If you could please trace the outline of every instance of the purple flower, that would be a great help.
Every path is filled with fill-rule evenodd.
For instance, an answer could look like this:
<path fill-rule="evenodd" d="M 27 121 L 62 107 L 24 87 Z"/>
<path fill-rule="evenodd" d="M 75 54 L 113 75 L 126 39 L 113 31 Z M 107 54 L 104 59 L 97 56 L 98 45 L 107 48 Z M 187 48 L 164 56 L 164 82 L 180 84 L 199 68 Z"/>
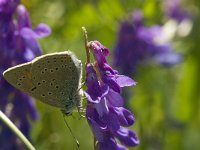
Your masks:
<path fill-rule="evenodd" d="M 23 93 L 20 92 L 13 87 L 5 81 L 2 75 L 3 71 L 12 66 L 32 60 L 36 56 L 41 55 L 41 49 L 37 41 L 38 38 L 44 37 L 50 34 L 50 29 L 47 25 L 41 24 L 35 29 L 32 28 L 28 12 L 23 5 L 20 5 L 20 0 L 2 0 L 0 3 L 0 54 L 1 52 L 0 60 L 0 95 L 1 98 L 0 103 L 0 109 L 14 122 L 27 138 L 30 138 L 29 133 L 31 128 L 29 119 L 33 121 L 38 118 L 38 114 L 35 108 L 35 106 L 31 98 Z M 14 134 L 5 126 L 1 122 L 0 141 L 1 149 L 23 149 L 23 146 L 18 143 L 16 138 Z"/>
<path fill-rule="evenodd" d="M 104 46 L 97 41 L 93 41 L 88 43 L 88 46 L 93 54 L 96 61 L 97 62 L 93 63 L 87 64 L 86 69 L 86 80 L 87 90 L 85 94 L 88 100 L 86 112 L 86 116 L 93 133 L 96 140 L 96 144 L 95 147 L 100 150 L 105 150 L 109 149 L 118 150 L 123 150 L 127 147 L 132 147 L 138 145 L 139 141 L 136 136 L 134 132 L 126 128 L 134 124 L 134 118 L 131 112 L 124 108 L 123 107 L 123 99 L 120 94 L 122 89 L 120 88 L 127 86 L 131 86 L 136 84 L 132 79 L 126 76 L 119 75 L 117 71 L 112 69 L 109 65 L 106 60 L 106 56 L 108 56 L 109 52 Z M 120 141 L 121 145 L 117 143 L 116 138 Z"/>
<path fill-rule="evenodd" d="M 91 48 L 95 59 L 97 63 L 96 62 L 97 66 L 95 67 L 97 67 L 101 76 L 102 81 L 110 86 L 110 88 L 114 90 L 116 92 L 120 93 L 121 91 L 121 87 L 128 86 L 136 85 L 136 84 L 133 80 L 126 76 L 120 75 L 119 75 L 117 71 L 112 69 L 109 65 L 106 60 L 106 55 L 107 57 L 109 53 L 108 51 L 102 44 L 97 41 L 93 41 L 89 43 L 89 48 Z"/>
<path fill-rule="evenodd" d="M 166 16 L 175 20 L 179 23 L 185 20 L 191 19 L 191 15 L 185 10 L 183 8 L 181 5 L 181 0 L 165 0 L 164 2 L 165 12 Z"/>
<path fill-rule="evenodd" d="M 131 76 L 132 74 L 136 72 L 136 69 L 139 64 L 143 64 L 143 65 L 151 62 L 155 62 L 161 64 L 165 66 L 171 66 L 175 64 L 180 63 L 182 59 L 182 57 L 180 54 L 173 52 L 171 44 L 162 41 L 165 35 L 162 26 L 160 26 L 156 25 L 148 28 L 143 25 L 144 20 L 142 15 L 140 11 L 135 11 L 133 14 L 133 19 L 129 20 L 131 21 L 122 22 L 120 27 L 118 39 L 116 46 L 114 50 L 114 57 L 113 62 L 115 67 L 119 69 L 121 73 Z"/>

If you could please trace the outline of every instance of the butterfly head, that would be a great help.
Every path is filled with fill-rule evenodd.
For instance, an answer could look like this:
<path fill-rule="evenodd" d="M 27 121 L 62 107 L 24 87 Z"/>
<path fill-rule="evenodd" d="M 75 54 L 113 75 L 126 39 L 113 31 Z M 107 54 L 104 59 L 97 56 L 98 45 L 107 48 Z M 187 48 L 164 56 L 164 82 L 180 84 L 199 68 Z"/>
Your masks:
<path fill-rule="evenodd" d="M 81 106 L 82 96 L 80 91 L 79 91 L 76 93 L 72 95 L 74 96 L 70 97 L 69 98 L 66 102 L 65 100 L 64 108 L 61 108 L 62 113 L 66 115 L 67 116 L 71 115 L 73 110 L 75 109 L 73 108 L 75 108 L 79 109 Z"/>

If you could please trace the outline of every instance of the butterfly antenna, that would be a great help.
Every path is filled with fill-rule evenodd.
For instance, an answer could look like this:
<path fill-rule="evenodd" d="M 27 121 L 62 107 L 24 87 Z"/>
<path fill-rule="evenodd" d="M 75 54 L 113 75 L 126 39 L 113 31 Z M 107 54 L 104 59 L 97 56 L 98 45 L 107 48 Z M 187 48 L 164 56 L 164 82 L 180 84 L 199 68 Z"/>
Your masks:
<path fill-rule="evenodd" d="M 66 120 L 65 115 L 64 113 L 63 115 L 64 121 L 68 129 L 69 129 L 70 133 L 76 142 L 78 149 L 80 146 L 79 141 L 77 140 L 72 131 Z"/>

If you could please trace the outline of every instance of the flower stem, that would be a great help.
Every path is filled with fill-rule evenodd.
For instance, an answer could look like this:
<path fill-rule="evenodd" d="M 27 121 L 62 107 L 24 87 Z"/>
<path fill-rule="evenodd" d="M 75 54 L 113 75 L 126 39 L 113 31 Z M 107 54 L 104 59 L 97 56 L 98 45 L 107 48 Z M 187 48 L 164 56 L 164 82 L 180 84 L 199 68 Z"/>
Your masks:
<path fill-rule="evenodd" d="M 93 140 L 94 144 L 94 150 L 97 150 L 97 141 L 95 137 L 94 138 L 94 142 Z"/>
<path fill-rule="evenodd" d="M 88 46 L 88 40 L 87 31 L 85 27 L 82 27 L 83 32 L 85 40 L 85 44 L 86 54 L 87 59 L 86 57 L 86 64 L 90 63 L 90 52 Z"/>
<path fill-rule="evenodd" d="M 36 150 L 33 146 L 29 141 L 21 132 L 10 120 L 0 109 L 0 121 L 1 119 L 3 123 L 4 122 L 16 135 L 17 137 L 18 135 L 18 137 L 25 145 L 29 150 Z"/>

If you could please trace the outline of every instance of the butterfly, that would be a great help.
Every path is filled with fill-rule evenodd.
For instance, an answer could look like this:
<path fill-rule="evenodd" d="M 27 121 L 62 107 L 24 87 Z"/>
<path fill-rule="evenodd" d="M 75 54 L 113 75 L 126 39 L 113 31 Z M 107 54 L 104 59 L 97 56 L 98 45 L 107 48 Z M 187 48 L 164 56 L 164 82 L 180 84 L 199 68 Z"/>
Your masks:
<path fill-rule="evenodd" d="M 74 108 L 78 108 L 78 111 L 81 106 L 81 102 L 82 92 L 80 88 L 81 87 L 82 65 L 81 61 L 70 51 L 66 51 L 64 52 L 60 52 L 48 54 L 37 57 L 31 61 L 26 63 L 15 66 L 8 69 L 3 73 L 4 78 L 12 85 L 16 88 L 45 103 L 58 108 L 66 115 L 70 115 Z"/>

